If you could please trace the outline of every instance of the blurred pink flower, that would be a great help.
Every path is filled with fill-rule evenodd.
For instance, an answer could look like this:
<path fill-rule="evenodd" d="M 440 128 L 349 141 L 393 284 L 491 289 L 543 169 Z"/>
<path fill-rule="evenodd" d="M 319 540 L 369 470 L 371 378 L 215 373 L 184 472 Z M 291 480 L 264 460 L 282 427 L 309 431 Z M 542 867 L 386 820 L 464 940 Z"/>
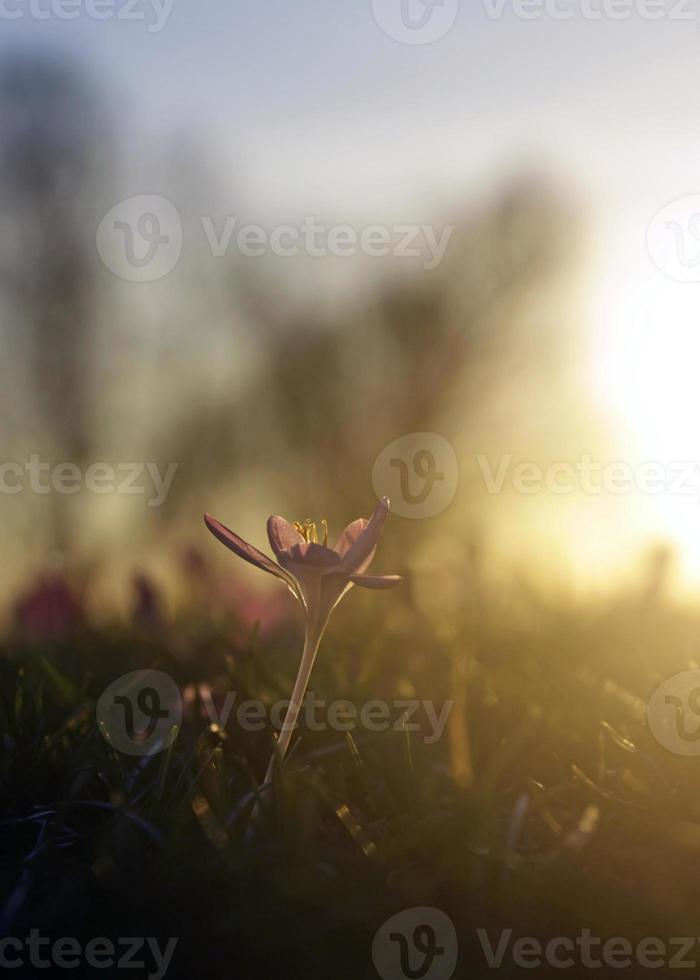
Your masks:
<path fill-rule="evenodd" d="M 85 616 L 82 604 L 65 579 L 57 574 L 50 573 L 44 575 L 25 593 L 18 598 L 14 610 L 14 621 L 19 630 L 33 639 L 41 641 L 61 640 L 74 633 L 84 624 Z"/>
<path fill-rule="evenodd" d="M 232 610 L 237 621 L 248 634 L 255 627 L 259 625 L 261 635 L 267 635 L 291 619 L 293 607 L 284 593 L 269 594 L 252 588 L 238 577 L 233 575 L 226 578 L 219 586 L 221 598 L 226 608 Z"/>

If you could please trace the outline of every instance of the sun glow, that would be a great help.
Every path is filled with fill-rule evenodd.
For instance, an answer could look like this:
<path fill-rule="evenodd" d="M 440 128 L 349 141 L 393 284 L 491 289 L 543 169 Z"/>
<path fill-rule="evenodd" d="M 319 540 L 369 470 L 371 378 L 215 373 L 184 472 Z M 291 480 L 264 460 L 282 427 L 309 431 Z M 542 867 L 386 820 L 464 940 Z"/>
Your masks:
<path fill-rule="evenodd" d="M 620 295 L 610 312 L 611 318 L 606 372 L 609 391 L 623 419 L 629 423 L 642 450 L 662 460 L 700 460 L 700 285 L 676 283 L 658 275 L 640 287 Z"/>
<path fill-rule="evenodd" d="M 646 538 L 666 538 L 676 546 L 684 574 L 694 580 L 700 579 L 700 284 L 678 283 L 660 274 L 606 290 L 597 314 L 601 340 L 596 373 L 597 395 L 609 417 L 618 458 L 640 466 L 645 463 L 657 464 L 663 475 L 664 488 L 653 493 L 635 493 L 635 522 Z"/>

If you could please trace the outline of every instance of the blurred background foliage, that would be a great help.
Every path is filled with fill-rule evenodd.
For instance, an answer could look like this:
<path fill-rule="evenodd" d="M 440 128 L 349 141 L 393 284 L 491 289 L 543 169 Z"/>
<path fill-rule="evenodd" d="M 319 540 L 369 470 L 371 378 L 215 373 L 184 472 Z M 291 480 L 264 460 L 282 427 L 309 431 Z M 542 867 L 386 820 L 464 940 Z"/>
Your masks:
<path fill-rule="evenodd" d="M 108 96 L 88 73 L 59 60 L 27 55 L 4 61 L 1 89 L 2 138 L 0 169 L 7 230 L 3 238 L 3 329 L 4 456 L 23 463 L 31 451 L 53 464 L 70 459 L 84 469 L 92 461 L 178 463 L 178 472 L 165 505 L 149 510 L 143 498 L 91 494 L 4 495 L 1 520 L 13 558 L 3 570 L 6 595 L 46 564 L 89 567 L 97 601 L 124 602 L 124 579 L 135 566 L 151 564 L 174 589 L 173 550 L 179 545 L 204 542 L 199 517 L 206 508 L 258 541 L 266 513 L 281 512 L 291 518 L 326 516 L 335 529 L 372 507 L 371 464 L 385 445 L 409 431 L 439 431 L 455 446 L 461 469 L 458 496 L 449 513 L 432 521 L 395 520 L 385 560 L 419 565 L 425 547 L 437 538 L 456 558 L 476 534 L 480 542 L 498 527 L 496 500 L 486 498 L 474 460 L 476 451 L 534 447 L 551 400 L 558 401 L 558 417 L 546 417 L 548 447 L 571 438 L 582 410 L 575 323 L 562 329 L 557 317 L 570 300 L 578 246 L 574 206 L 543 179 L 519 177 L 483 203 L 442 216 L 455 229 L 445 260 L 437 269 L 425 271 L 420 260 L 387 258 L 379 275 L 366 260 L 251 258 L 208 255 L 199 216 L 222 213 L 219 193 L 194 142 L 183 137 L 156 162 L 159 192 L 176 203 L 185 227 L 186 250 L 176 271 L 160 283 L 124 284 L 99 264 L 93 231 L 113 202 L 140 189 L 130 185 Z"/>

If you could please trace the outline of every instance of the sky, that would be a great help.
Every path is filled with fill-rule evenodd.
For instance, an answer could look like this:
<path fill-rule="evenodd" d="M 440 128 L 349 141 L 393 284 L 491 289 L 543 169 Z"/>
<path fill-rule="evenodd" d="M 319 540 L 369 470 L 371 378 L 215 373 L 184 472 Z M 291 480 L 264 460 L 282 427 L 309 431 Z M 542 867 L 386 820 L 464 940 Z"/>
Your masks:
<path fill-rule="evenodd" d="M 159 132 L 196 125 L 220 148 L 222 168 L 269 208 L 313 197 L 314 203 L 398 204 L 422 195 L 442 196 L 508 170 L 518 158 L 544 161 L 601 192 L 629 196 L 646 180 L 656 185 L 686 172 L 676 158 L 682 150 L 698 153 L 694 130 L 700 104 L 698 19 L 675 20 L 671 11 L 692 12 L 696 0 L 665 0 L 668 17 L 652 22 L 633 10 L 628 20 L 588 20 L 581 5 L 613 0 L 545 0 L 577 13 L 571 20 L 557 21 L 545 12 L 536 20 L 519 19 L 509 0 L 500 19 L 489 19 L 489 0 L 446 0 L 457 5 L 456 22 L 443 38 L 421 45 L 400 43 L 377 26 L 370 0 L 268 0 L 264 3 L 174 0 L 171 11 L 154 12 L 153 0 L 138 0 L 130 14 L 124 0 L 102 0 L 113 17 L 101 22 L 87 15 L 84 0 L 78 0 L 80 16 L 70 20 L 32 18 L 29 0 L 6 0 L 1 7 L 24 14 L 1 25 L 5 50 L 27 45 L 63 52 L 93 64 L 115 99 L 129 106 L 127 134 L 140 141 Z M 31 0 L 45 11 L 60 0 Z M 376 4 L 396 5 L 400 0 L 375 0 Z M 118 19 L 140 14 L 141 20 Z"/>

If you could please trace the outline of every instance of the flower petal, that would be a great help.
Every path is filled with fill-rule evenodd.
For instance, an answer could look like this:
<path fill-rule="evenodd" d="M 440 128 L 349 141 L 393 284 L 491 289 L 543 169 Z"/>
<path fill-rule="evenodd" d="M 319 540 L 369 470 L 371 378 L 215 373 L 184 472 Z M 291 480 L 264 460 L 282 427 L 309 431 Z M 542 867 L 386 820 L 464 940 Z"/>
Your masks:
<path fill-rule="evenodd" d="M 398 575 L 360 575 L 350 575 L 350 581 L 356 585 L 366 588 L 373 589 L 389 589 L 394 587 L 403 581 L 403 577 Z"/>
<path fill-rule="evenodd" d="M 373 514 L 366 527 L 352 545 L 347 553 L 343 556 L 341 566 L 348 575 L 359 574 L 365 571 L 372 559 L 385 522 L 389 512 L 389 500 L 385 496 L 377 504 Z"/>
<path fill-rule="evenodd" d="M 340 565 L 341 558 L 334 550 L 314 542 L 307 542 L 296 543 L 280 557 L 287 563 L 291 561 L 297 563 L 321 568 Z"/>
<path fill-rule="evenodd" d="M 207 526 L 213 535 L 227 547 L 244 560 L 269 573 L 285 581 L 297 595 L 298 587 L 296 581 L 291 574 L 237 535 L 210 515 L 205 513 L 204 519 Z"/>
<path fill-rule="evenodd" d="M 296 529 L 293 525 L 281 516 L 270 516 L 267 522 L 267 528 L 269 541 L 273 551 L 279 561 L 281 553 L 287 551 L 297 544 L 304 543 L 304 538 Z"/>
<path fill-rule="evenodd" d="M 363 517 L 354 521 L 347 526 L 342 533 L 333 548 L 336 553 L 342 556 L 346 554 L 354 543 L 364 531 L 369 521 Z"/>

